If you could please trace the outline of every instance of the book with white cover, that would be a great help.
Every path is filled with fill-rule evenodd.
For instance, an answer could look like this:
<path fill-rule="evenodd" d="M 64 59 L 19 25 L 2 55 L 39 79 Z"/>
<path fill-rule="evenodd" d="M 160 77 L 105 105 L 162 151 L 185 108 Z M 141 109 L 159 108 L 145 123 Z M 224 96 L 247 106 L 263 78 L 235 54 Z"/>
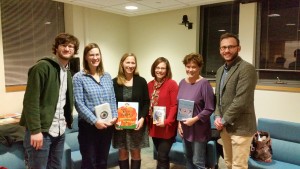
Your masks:
<path fill-rule="evenodd" d="M 191 118 L 193 114 L 194 105 L 194 101 L 187 100 L 181 99 L 179 99 L 178 108 L 177 120 L 179 121 L 183 121 L 188 118 Z"/>
<path fill-rule="evenodd" d="M 109 103 L 105 103 L 103 104 L 102 104 L 95 106 L 95 111 L 97 119 L 98 119 L 102 122 L 109 124 L 112 120 L 112 112 L 110 106 L 110 104 Z"/>
<path fill-rule="evenodd" d="M 166 107 L 164 106 L 154 106 L 153 109 L 153 124 L 155 124 L 159 122 L 164 122 L 164 121 L 166 117 Z"/>

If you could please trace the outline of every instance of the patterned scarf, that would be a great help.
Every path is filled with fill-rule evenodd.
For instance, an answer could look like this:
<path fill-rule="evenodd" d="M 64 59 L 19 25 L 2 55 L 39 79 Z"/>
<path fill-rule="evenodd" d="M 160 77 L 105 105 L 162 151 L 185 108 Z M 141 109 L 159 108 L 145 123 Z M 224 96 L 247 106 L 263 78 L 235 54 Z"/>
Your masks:
<path fill-rule="evenodd" d="M 154 90 L 151 96 L 150 106 L 149 110 L 149 114 L 152 119 L 153 115 L 153 107 L 157 105 L 158 104 L 159 94 L 160 88 L 165 81 L 167 79 L 165 78 L 160 82 L 159 82 L 155 80 L 153 88 L 154 88 Z"/>

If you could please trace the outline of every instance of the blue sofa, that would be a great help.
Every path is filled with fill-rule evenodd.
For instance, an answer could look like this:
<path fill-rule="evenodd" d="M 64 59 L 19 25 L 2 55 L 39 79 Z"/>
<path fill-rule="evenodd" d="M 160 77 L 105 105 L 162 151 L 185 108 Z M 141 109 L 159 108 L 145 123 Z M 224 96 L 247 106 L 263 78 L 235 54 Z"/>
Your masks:
<path fill-rule="evenodd" d="M 175 164 L 182 165 L 186 165 L 186 160 L 184 154 L 182 139 L 178 133 L 173 144 L 170 151 L 169 156 L 170 162 Z M 206 160 L 206 167 L 210 168 L 214 168 L 217 169 L 218 167 L 218 160 L 220 155 L 219 154 L 217 150 L 217 142 L 213 140 L 212 140 L 207 143 Z M 210 119 L 211 121 L 211 126 L 212 130 L 215 130 L 216 129 L 213 122 L 214 122 L 214 115 L 211 115 Z M 157 152 L 154 146 L 153 155 L 154 159 L 157 159 Z"/>
<path fill-rule="evenodd" d="M 24 154 L 23 142 L 21 141 L 13 143 L 10 147 L 0 144 L 0 165 L 9 169 L 25 169 Z"/>
<path fill-rule="evenodd" d="M 63 156 L 63 168 L 66 169 L 80 169 L 81 165 L 82 156 L 79 150 L 78 135 L 78 114 L 74 115 L 73 128 L 74 129 L 67 129 L 66 132 L 66 137 L 64 151 L 65 152 Z M 118 166 L 118 150 L 113 148 L 114 147 L 110 147 L 110 150 L 108 158 L 108 167 Z"/>
<path fill-rule="evenodd" d="M 0 126 L 0 142 L 1 140 L 0 147 L 0 165 L 9 169 L 25 169 L 24 154 L 23 140 L 24 136 L 25 128 L 20 126 L 17 124 L 6 124 L 8 125 L 4 125 Z"/>
<path fill-rule="evenodd" d="M 78 138 L 77 140 L 78 132 L 78 114 L 74 115 L 73 129 L 67 129 L 65 133 L 66 134 L 63 157 L 62 166 L 63 169 L 80 169 L 81 165 L 81 155 L 79 149 Z M 23 140 L 16 140 L 11 146 L 7 146 L 3 144 L 0 144 L 0 165 L 9 169 L 25 169 L 24 154 Z M 108 160 L 108 166 L 110 167 L 118 165 L 118 151 L 111 147 L 110 150 Z M 11 135 L 16 135 L 17 132 L 22 135 L 24 135 L 24 130 L 18 125 L 5 125 L 7 131 L 13 131 Z M 10 130 L 7 130 L 8 126 Z"/>
<path fill-rule="evenodd" d="M 249 157 L 249 169 L 300 169 L 300 123 L 289 122 L 285 121 L 268 119 L 264 118 L 258 118 L 258 130 L 266 131 L 270 133 L 271 139 L 272 149 L 273 151 L 272 162 L 268 163 L 256 161 Z"/>

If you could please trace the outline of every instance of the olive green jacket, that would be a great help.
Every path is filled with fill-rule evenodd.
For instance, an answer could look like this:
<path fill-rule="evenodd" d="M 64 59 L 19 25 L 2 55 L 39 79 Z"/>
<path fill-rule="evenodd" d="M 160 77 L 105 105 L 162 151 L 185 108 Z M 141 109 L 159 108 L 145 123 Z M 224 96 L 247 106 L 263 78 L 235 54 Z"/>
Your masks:
<path fill-rule="evenodd" d="M 227 77 L 224 81 L 224 86 L 221 90 L 220 85 L 222 76 L 224 69 L 224 65 L 218 69 L 216 77 L 216 90 L 215 88 L 216 96 L 216 106 L 215 115 L 221 117 L 225 120 L 225 124 L 226 130 L 230 133 L 235 135 L 246 136 L 251 136 L 257 131 L 255 110 L 254 107 L 254 93 L 257 81 L 257 75 L 254 66 L 247 62 L 243 60 L 238 56 L 234 61 L 230 68 L 228 72 Z"/>
<path fill-rule="evenodd" d="M 34 66 L 29 69 L 28 74 L 28 80 L 23 102 L 23 109 L 20 122 L 20 126 L 24 126 L 32 133 L 30 134 L 35 134 L 41 132 L 48 132 L 48 131 L 52 124 L 58 101 L 60 85 L 60 64 L 49 58 L 45 58 L 38 61 Z M 71 125 L 73 120 L 72 116 L 73 106 L 73 89 L 71 75 L 70 70 L 67 73 L 67 84 L 66 103 L 64 107 L 64 115 L 67 123 L 67 127 L 71 128 Z"/>

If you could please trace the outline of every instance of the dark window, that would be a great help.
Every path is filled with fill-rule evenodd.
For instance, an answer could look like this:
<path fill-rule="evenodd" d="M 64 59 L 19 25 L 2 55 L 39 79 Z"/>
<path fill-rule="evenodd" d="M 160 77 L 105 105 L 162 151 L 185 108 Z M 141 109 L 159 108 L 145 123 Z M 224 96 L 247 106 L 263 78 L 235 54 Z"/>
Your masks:
<path fill-rule="evenodd" d="M 286 1 L 280 0 L 265 0 L 258 3 L 258 24 L 257 31 L 258 33 L 256 49 L 257 47 L 256 67 L 258 70 L 259 79 L 263 81 L 265 80 L 269 81 L 282 82 L 289 84 L 295 84 L 292 82 L 296 82 L 300 80 L 300 53 L 299 32 L 300 34 L 299 15 L 300 10 L 299 6 L 300 0 L 290 0 Z"/>
<path fill-rule="evenodd" d="M 204 66 L 202 70 L 202 75 L 208 78 L 215 78 L 215 75 L 218 68 L 224 64 L 219 52 L 219 45 L 220 35 L 226 32 L 230 32 L 238 35 L 239 21 L 239 3 L 229 2 L 230 3 L 213 4 L 211 5 L 201 6 L 200 10 L 201 14 L 200 19 L 200 23 L 201 27 L 200 32 L 200 43 L 199 49 L 204 58 Z"/>
<path fill-rule="evenodd" d="M 39 59 L 46 56 L 53 56 L 51 48 L 55 37 L 59 32 L 64 32 L 64 12 L 63 3 L 46 0 L 0 0 L 1 4 L 1 19 L 2 27 L 3 49 L 4 59 L 5 81 L 5 86 L 23 85 L 27 83 L 27 73 L 29 68 Z"/>

